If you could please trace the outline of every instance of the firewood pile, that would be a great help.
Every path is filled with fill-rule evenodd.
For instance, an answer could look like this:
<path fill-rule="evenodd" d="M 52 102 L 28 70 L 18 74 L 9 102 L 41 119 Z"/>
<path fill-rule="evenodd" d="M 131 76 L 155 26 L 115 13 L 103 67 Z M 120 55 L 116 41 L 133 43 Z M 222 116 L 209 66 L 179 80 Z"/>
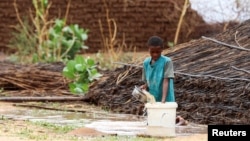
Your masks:
<path fill-rule="evenodd" d="M 68 91 L 67 81 L 64 77 L 63 79 L 61 72 L 64 66 L 64 64 L 62 63 L 44 64 L 43 63 L 28 65 L 15 64 L 10 62 L 4 61 L 3 60 L 0 64 L 1 64 L 0 73 L 0 88 L 1 88 L 5 91 L 7 91 L 7 96 L 17 96 L 15 95 L 24 96 L 41 96 L 45 95 L 46 96 L 50 95 L 53 96 L 66 94 L 70 94 Z M 6 96 L 6 94 L 3 95 Z"/>
<path fill-rule="evenodd" d="M 174 63 L 175 75 L 175 89 L 176 101 L 178 105 L 177 114 L 181 116 L 185 119 L 191 122 L 203 124 L 250 124 L 250 31 L 250 20 L 249 20 L 224 32 L 211 37 L 205 37 L 175 46 L 173 50 L 168 51 L 165 55 L 171 57 Z M 103 108 L 114 112 L 121 113 L 143 115 L 144 104 L 138 99 L 132 96 L 132 92 L 135 86 L 143 84 L 141 81 L 141 67 L 125 65 L 113 71 L 104 71 L 101 79 L 92 84 L 89 91 L 86 95 L 85 101 L 95 104 Z M 13 95 L 32 95 L 28 92 L 32 91 L 33 96 L 55 95 L 69 94 L 66 80 L 62 77 L 61 72 L 64 65 L 60 63 L 50 64 L 22 65 L 17 65 L 5 62 L 1 62 L 0 75 L 0 87 L 7 91 L 11 91 Z M 25 93 L 13 93 L 20 90 Z M 140 63 L 135 65 L 141 66 Z"/>

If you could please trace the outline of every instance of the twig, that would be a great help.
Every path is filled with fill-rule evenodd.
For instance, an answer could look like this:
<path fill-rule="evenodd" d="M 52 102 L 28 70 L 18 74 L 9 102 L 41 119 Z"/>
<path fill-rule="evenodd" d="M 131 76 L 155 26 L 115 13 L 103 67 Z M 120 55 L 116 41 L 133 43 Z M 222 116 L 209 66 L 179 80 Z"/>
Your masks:
<path fill-rule="evenodd" d="M 98 21 L 100 29 L 102 40 L 104 48 L 104 52 L 106 49 L 105 45 L 106 47 L 106 45 L 104 33 L 102 23 L 100 19 Z"/>
<path fill-rule="evenodd" d="M 124 80 L 127 75 L 128 75 L 129 71 L 130 70 L 127 70 L 121 74 L 120 73 L 117 79 L 116 84 L 117 85 Z"/>
<path fill-rule="evenodd" d="M 195 77 L 208 77 L 217 79 L 226 80 L 237 80 L 246 81 L 250 82 L 250 79 L 240 78 L 234 78 L 220 77 L 209 75 L 197 75 L 185 73 L 179 72 L 177 71 L 174 73 L 188 76 Z"/>
<path fill-rule="evenodd" d="M 27 89 L 37 89 L 27 84 L 21 83 L 19 83 L 18 79 L 12 78 L 11 80 L 10 76 L 8 79 L 8 77 L 6 78 L 2 78 L 4 77 L 0 78 L 0 81 L 2 81 L 10 83 L 22 88 Z"/>
<path fill-rule="evenodd" d="M 41 109 L 50 110 L 60 111 L 73 112 L 88 113 L 92 112 L 91 111 L 85 110 L 69 109 L 59 108 L 47 107 L 35 105 L 20 104 L 13 104 L 14 106 L 21 107 L 37 108 Z"/>
<path fill-rule="evenodd" d="M 209 40 L 215 42 L 219 44 L 225 45 L 225 46 L 237 49 L 245 51 L 250 51 L 250 49 L 243 48 L 238 46 L 232 45 L 219 41 L 215 39 L 210 38 L 208 37 L 202 36 L 203 39 Z"/>
<path fill-rule="evenodd" d="M 246 90 L 246 88 L 247 90 L 250 85 L 250 83 L 248 83 L 245 87 L 242 93 L 243 94 L 238 95 L 241 96 L 245 95 Z"/>
<path fill-rule="evenodd" d="M 176 31 L 174 40 L 174 44 L 176 45 L 178 41 L 179 34 L 181 27 L 183 19 L 186 13 L 186 11 L 189 5 L 189 0 L 185 0 L 185 2 L 183 6 L 182 12 L 179 19 Z"/>
<path fill-rule="evenodd" d="M 67 23 L 67 19 L 69 14 L 70 4 L 71 6 L 71 0 L 68 1 L 70 2 L 68 2 L 66 11 L 65 16 L 65 23 Z"/>
<path fill-rule="evenodd" d="M 8 102 L 6 101 L 16 102 L 31 101 L 55 101 L 53 102 L 58 101 L 84 101 L 90 99 L 87 97 L 63 97 L 59 96 L 61 97 L 2 97 L 1 96 L 0 101 L 4 101 Z"/>
<path fill-rule="evenodd" d="M 233 69 L 245 72 L 250 74 L 250 71 L 244 70 L 245 69 L 240 69 L 234 66 L 231 66 Z"/>
<path fill-rule="evenodd" d="M 124 63 L 120 62 L 114 62 L 112 63 L 117 64 L 129 66 L 142 68 L 142 66 L 131 64 Z"/>
<path fill-rule="evenodd" d="M 237 35 L 238 31 L 236 31 L 235 34 L 235 41 L 239 47 L 243 48 L 239 43 L 237 39 Z"/>
<path fill-rule="evenodd" d="M 26 35 L 30 38 L 28 39 L 32 39 L 31 35 L 30 35 L 29 31 L 26 30 L 26 27 L 23 22 L 19 14 L 18 8 L 17 5 L 16 0 L 13 2 L 15 3 L 13 3 L 17 18 L 21 26 L 24 30 L 26 33 Z"/>
<path fill-rule="evenodd" d="M 125 74 L 124 75 L 122 74 L 119 75 L 117 80 L 116 85 L 117 85 L 123 81 L 124 80 L 128 78 L 134 74 L 135 74 L 139 71 L 133 71 L 130 75 L 129 73 L 131 69 L 131 67 L 128 71 L 127 69 L 125 73 L 124 71 Z M 122 75 L 124 76 L 119 76 Z"/>

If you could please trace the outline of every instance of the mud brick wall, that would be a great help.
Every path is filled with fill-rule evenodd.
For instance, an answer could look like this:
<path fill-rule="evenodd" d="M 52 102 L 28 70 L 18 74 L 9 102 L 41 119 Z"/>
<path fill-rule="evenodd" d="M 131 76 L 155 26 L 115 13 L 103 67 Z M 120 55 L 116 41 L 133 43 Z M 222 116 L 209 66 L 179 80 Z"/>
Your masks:
<path fill-rule="evenodd" d="M 100 22 L 102 23 L 103 31 L 105 37 L 109 37 L 109 33 L 107 21 L 107 10 L 109 10 L 109 18 L 115 20 L 117 26 L 116 39 L 120 44 L 124 40 L 127 46 L 136 46 L 138 50 L 145 50 L 145 44 L 148 38 L 153 35 L 160 35 L 165 41 L 167 45 L 168 41 L 173 41 L 179 17 L 184 0 L 177 1 L 169 0 L 106 0 L 106 2 L 103 0 L 71 0 L 68 18 L 67 19 L 68 24 L 78 24 L 82 28 L 89 29 L 89 38 L 85 44 L 91 48 L 86 52 L 96 52 L 102 48 L 102 38 L 100 30 Z M 18 22 L 13 4 L 14 4 L 14 0 L 0 0 L 0 47 L 1 51 L 5 51 L 11 37 L 11 33 L 14 29 L 13 28 Z M 180 35 L 179 42 L 185 42 L 198 37 L 202 34 L 207 31 L 203 29 L 201 32 L 194 31 L 199 23 L 204 23 L 196 13 L 189 9 L 187 15 L 188 18 L 185 18 Z M 60 18 L 65 16 L 66 11 L 69 0 L 49 0 L 52 4 L 49 11 L 50 15 L 50 18 Z M 19 12 L 21 17 L 25 16 L 29 16 L 29 10 L 32 9 L 32 0 L 16 0 Z M 195 18 L 195 20 L 191 20 L 190 18 Z"/>

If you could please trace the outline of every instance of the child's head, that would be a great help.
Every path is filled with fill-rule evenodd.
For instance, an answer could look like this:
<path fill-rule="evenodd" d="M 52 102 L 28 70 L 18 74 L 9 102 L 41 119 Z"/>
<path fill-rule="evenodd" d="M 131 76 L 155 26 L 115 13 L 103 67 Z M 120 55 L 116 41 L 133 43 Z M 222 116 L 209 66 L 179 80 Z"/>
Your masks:
<path fill-rule="evenodd" d="M 150 55 L 155 62 L 159 57 L 160 57 L 164 46 L 162 38 L 161 38 L 157 36 L 152 36 L 148 39 L 147 46 L 148 46 Z"/>

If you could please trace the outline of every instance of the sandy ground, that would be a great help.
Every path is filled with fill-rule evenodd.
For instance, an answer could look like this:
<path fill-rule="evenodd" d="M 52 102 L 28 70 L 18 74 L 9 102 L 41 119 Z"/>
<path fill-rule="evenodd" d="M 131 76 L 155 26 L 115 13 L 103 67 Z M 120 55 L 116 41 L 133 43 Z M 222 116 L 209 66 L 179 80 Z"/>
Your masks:
<path fill-rule="evenodd" d="M 8 120 L 3 118 L 3 114 L 1 114 L 7 110 L 5 109 L 12 110 L 17 110 L 18 107 L 13 106 L 12 103 L 0 102 L 0 113 L 1 117 L 0 122 L 0 141 L 32 141 L 36 140 L 49 141 L 75 141 L 96 140 L 102 140 L 106 141 L 111 140 L 106 136 L 110 136 L 106 134 L 95 130 L 90 128 L 80 128 L 69 132 L 65 134 L 55 132 L 47 128 L 41 127 L 30 123 L 26 121 L 14 120 L 8 119 Z M 207 134 L 191 134 L 193 135 L 182 136 L 178 136 L 171 138 L 157 139 L 151 138 L 147 138 L 147 140 L 151 141 L 155 140 L 168 141 L 207 141 Z M 113 137 L 112 140 L 127 140 L 129 139 L 125 138 Z M 142 140 L 144 139 L 140 137 L 138 140 Z"/>

